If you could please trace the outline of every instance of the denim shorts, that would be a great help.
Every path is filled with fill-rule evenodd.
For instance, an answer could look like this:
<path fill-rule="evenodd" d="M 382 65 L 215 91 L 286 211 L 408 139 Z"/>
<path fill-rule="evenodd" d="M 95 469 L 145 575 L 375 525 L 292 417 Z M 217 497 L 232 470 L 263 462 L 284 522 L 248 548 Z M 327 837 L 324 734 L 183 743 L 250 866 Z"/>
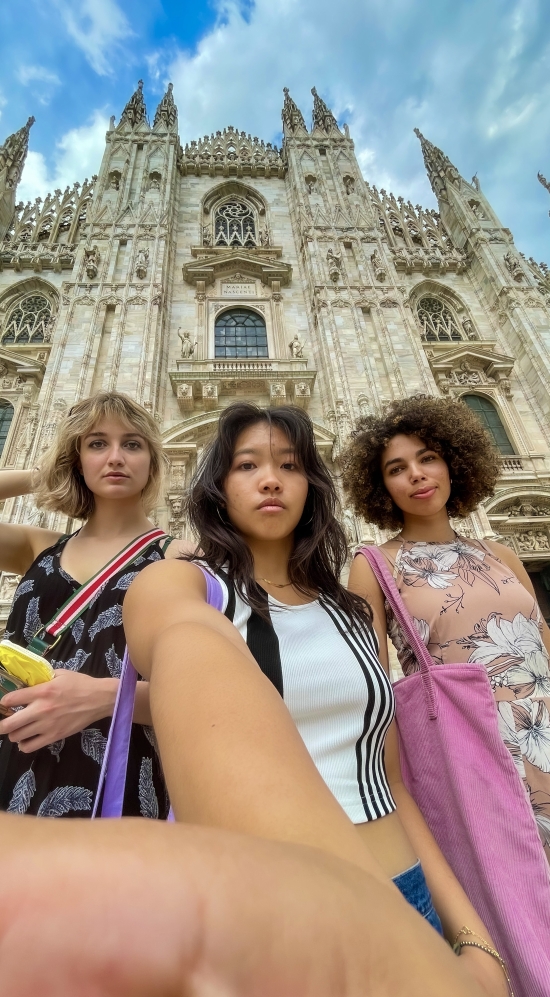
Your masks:
<path fill-rule="evenodd" d="M 415 865 L 393 878 L 393 881 L 404 897 L 439 934 L 443 935 L 443 929 L 438 915 L 433 905 L 432 898 L 419 860 Z"/>

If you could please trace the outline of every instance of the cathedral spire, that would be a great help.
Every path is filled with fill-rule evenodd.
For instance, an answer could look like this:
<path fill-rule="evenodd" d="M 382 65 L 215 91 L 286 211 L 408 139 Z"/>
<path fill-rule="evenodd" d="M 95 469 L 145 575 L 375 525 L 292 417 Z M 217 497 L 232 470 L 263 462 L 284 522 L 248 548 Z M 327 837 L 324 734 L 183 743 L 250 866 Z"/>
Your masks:
<path fill-rule="evenodd" d="M 173 94 L 173 85 L 170 81 L 167 90 L 157 108 L 154 119 L 153 128 L 159 122 L 163 122 L 166 127 L 172 127 L 176 124 L 178 115 L 177 108 L 174 101 Z"/>
<path fill-rule="evenodd" d="M 121 116 L 120 123 L 127 121 L 132 128 L 146 120 L 146 107 L 143 96 L 143 80 L 138 80 L 138 87 L 126 105 Z"/>
<path fill-rule="evenodd" d="M 328 133 L 334 128 L 338 129 L 337 120 L 324 101 L 318 95 L 315 86 L 311 91 L 314 97 L 313 116 L 313 130 L 317 127 Z"/>
<path fill-rule="evenodd" d="M 456 185 L 460 183 L 460 174 L 445 154 L 437 147 L 427 140 L 416 127 L 414 131 L 420 141 L 426 170 L 433 190 L 437 197 L 445 194 L 447 182 L 449 181 Z"/>
<path fill-rule="evenodd" d="M 30 129 L 35 121 L 35 117 L 30 116 L 23 127 L 7 138 L 3 146 L 0 146 L 0 178 L 4 180 L 4 186 L 11 188 L 16 187 L 20 180 L 27 154 Z"/>
<path fill-rule="evenodd" d="M 307 131 L 304 117 L 296 104 L 290 96 L 288 87 L 284 87 L 283 90 L 285 96 L 282 112 L 282 118 L 284 126 L 291 132 L 295 131 L 299 126 Z"/>

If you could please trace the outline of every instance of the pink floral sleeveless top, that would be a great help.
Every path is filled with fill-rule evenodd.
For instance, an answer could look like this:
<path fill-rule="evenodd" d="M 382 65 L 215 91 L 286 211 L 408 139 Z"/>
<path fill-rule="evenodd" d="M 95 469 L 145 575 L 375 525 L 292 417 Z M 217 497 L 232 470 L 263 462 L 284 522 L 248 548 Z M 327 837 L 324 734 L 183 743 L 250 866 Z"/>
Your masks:
<path fill-rule="evenodd" d="M 458 536 L 448 543 L 404 542 L 395 557 L 394 576 L 401 595 L 419 633 L 437 663 L 480 662 L 486 666 L 497 704 L 500 731 L 529 792 L 540 835 L 550 862 L 550 680 L 549 657 L 542 640 L 541 614 L 537 603 L 508 566 L 480 542 Z M 388 630 L 405 676 L 418 669 L 418 665 L 413 652 L 401 633 L 390 607 L 386 602 Z"/>

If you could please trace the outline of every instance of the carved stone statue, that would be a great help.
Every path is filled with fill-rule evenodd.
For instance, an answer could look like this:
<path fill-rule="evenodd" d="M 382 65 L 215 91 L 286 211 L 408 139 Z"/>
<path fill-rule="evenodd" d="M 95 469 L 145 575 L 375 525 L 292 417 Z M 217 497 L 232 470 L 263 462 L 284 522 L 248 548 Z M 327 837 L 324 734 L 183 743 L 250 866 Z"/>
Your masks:
<path fill-rule="evenodd" d="M 84 250 L 84 263 L 85 271 L 89 279 L 92 280 L 96 278 L 98 272 L 98 268 L 101 257 L 97 245 L 96 245 L 91 248 Z"/>
<path fill-rule="evenodd" d="M 203 228 L 202 242 L 203 246 L 212 246 L 212 236 L 209 225 L 204 225 Z"/>
<path fill-rule="evenodd" d="M 152 171 L 149 176 L 149 189 L 153 189 L 160 190 L 161 180 L 161 174 L 156 171 Z"/>
<path fill-rule="evenodd" d="M 346 194 L 351 195 L 355 190 L 355 180 L 351 175 L 347 175 L 343 177 L 343 182 L 346 192 Z"/>
<path fill-rule="evenodd" d="M 290 357 L 293 359 L 304 359 L 304 345 L 300 342 L 297 333 L 289 344 Z"/>
<path fill-rule="evenodd" d="M 504 256 L 504 262 L 514 281 L 519 282 L 523 281 L 525 275 L 519 259 L 513 255 L 509 250 Z"/>
<path fill-rule="evenodd" d="M 330 279 L 335 283 L 337 283 L 341 275 L 342 259 L 341 254 L 336 254 L 332 248 L 329 248 L 327 252 L 327 260 Z"/>
<path fill-rule="evenodd" d="M 357 528 L 354 513 L 348 508 L 346 508 L 343 513 L 342 518 L 342 524 L 348 544 L 351 546 L 357 543 Z"/>
<path fill-rule="evenodd" d="M 473 341 L 477 340 L 479 338 L 474 328 L 473 323 L 470 319 L 465 318 L 462 323 L 463 328 L 468 340 Z"/>
<path fill-rule="evenodd" d="M 304 181 L 309 194 L 312 194 L 315 190 L 317 182 L 317 178 L 313 175 L 309 174 L 305 176 Z"/>
<path fill-rule="evenodd" d="M 260 246 L 265 247 L 263 248 L 268 248 L 270 244 L 269 234 L 266 228 L 261 228 L 259 234 L 259 240 Z"/>
<path fill-rule="evenodd" d="M 140 279 L 146 279 L 149 260 L 149 249 L 143 247 L 138 250 L 135 269 L 136 276 Z"/>
<path fill-rule="evenodd" d="M 181 359 L 192 359 L 198 342 L 193 343 L 190 338 L 190 333 L 188 332 L 181 333 L 181 329 L 178 329 L 178 336 L 181 342 Z"/>
<path fill-rule="evenodd" d="M 382 282 L 386 281 L 387 275 L 387 270 L 382 261 L 376 249 L 371 255 L 371 260 L 373 267 L 375 275 L 376 280 Z"/>
<path fill-rule="evenodd" d="M 109 188 L 118 191 L 120 186 L 121 175 L 119 171 L 114 170 L 109 173 Z"/>

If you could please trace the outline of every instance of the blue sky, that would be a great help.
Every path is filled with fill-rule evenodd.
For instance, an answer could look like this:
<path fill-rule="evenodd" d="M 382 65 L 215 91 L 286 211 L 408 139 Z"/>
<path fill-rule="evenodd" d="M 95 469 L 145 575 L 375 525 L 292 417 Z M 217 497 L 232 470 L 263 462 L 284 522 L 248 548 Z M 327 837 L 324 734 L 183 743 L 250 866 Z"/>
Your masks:
<path fill-rule="evenodd" d="M 538 169 L 550 178 L 550 9 L 549 0 L 338 0 L 187 0 L 26 0 L 26 4 L 0 4 L 0 141 L 35 114 L 29 156 L 18 195 L 25 200 L 93 174 L 99 167 L 109 115 L 119 113 L 141 77 L 151 118 L 168 80 L 172 80 L 179 109 L 180 136 L 183 142 L 230 124 L 267 140 L 279 142 L 282 89 L 286 84 L 309 121 L 314 84 L 340 119 L 349 124 L 365 179 L 425 206 L 434 205 L 414 127 L 442 148 L 468 180 L 477 171 L 482 187 L 504 223 L 513 231 L 519 250 L 550 263 L 550 195 L 537 181 Z"/>

